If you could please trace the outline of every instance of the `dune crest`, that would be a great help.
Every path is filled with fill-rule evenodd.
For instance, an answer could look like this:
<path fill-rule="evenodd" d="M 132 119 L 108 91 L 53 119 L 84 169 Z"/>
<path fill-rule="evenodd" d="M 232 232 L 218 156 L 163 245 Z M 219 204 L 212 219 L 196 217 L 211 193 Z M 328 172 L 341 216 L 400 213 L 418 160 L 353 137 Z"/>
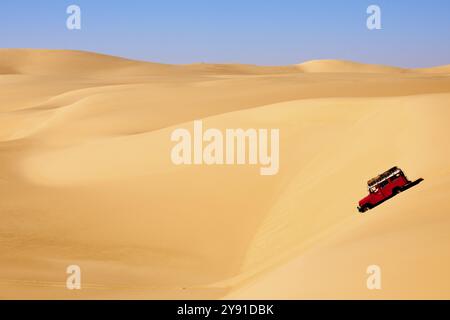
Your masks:
<path fill-rule="evenodd" d="M 367 64 L 349 61 L 328 59 L 307 61 L 296 65 L 278 66 L 264 66 L 240 64 L 222 64 L 200 63 L 185 65 L 174 65 L 130 60 L 124 58 L 84 51 L 68 50 L 24 49 L 0 49 L 0 74 L 12 73 L 41 75 L 65 72 L 81 76 L 83 74 L 112 76 L 111 71 L 132 76 L 157 74 L 161 75 L 169 73 L 184 73 L 214 75 L 231 75 L 235 74 L 242 75 L 286 74 L 302 72 L 307 73 L 400 73 L 413 72 L 436 73 L 449 73 L 449 65 L 430 68 L 409 69 L 375 64 Z"/>
<path fill-rule="evenodd" d="M 443 66 L 439 66 L 428 68 L 415 69 L 419 72 L 430 73 L 445 74 L 449 74 L 450 72 L 450 65 L 447 65 Z"/>

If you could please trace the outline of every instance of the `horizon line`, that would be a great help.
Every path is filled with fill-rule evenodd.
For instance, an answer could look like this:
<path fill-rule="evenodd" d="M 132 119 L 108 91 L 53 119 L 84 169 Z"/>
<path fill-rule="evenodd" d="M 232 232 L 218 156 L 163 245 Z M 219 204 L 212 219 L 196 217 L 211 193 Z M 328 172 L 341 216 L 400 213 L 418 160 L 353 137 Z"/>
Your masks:
<path fill-rule="evenodd" d="M 111 53 L 81 49 L 53 48 L 31 47 L 10 47 L 8 48 L 0 47 L 0 50 L 19 50 L 42 51 L 58 51 L 77 52 L 100 55 L 137 62 L 158 64 L 160 65 L 185 66 L 202 64 L 207 65 L 240 65 L 245 66 L 268 67 L 282 67 L 297 66 L 312 62 L 329 61 L 343 62 L 384 67 L 394 68 L 403 70 L 431 69 L 436 68 L 450 66 L 450 62 L 445 64 L 441 64 L 424 67 L 403 67 L 394 65 L 354 60 L 335 58 L 324 58 L 305 60 L 297 63 L 281 65 L 282 64 L 271 65 L 237 62 L 207 62 L 201 61 L 189 63 L 172 63 L 150 60 L 139 59 Z"/>

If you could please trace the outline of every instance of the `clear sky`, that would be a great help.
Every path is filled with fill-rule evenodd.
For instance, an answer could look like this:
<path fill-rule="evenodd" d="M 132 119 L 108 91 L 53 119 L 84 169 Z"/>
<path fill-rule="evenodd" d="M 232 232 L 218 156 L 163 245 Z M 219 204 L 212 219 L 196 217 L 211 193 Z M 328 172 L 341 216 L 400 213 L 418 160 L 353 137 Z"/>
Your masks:
<path fill-rule="evenodd" d="M 32 48 L 77 49 L 104 53 L 142 60 L 169 63 L 187 63 L 200 62 L 247 63 L 267 65 L 281 65 L 298 63 L 313 59 L 342 59 L 407 67 L 425 67 L 437 65 L 450 64 L 450 0 L 209 0 L 25 0 L 0 0 L 0 48 Z M 82 12 L 82 30 L 70 31 L 66 28 L 66 8 L 72 4 L 80 5 Z M 381 7 L 382 30 L 368 30 L 366 26 L 367 8 L 371 3 Z"/>

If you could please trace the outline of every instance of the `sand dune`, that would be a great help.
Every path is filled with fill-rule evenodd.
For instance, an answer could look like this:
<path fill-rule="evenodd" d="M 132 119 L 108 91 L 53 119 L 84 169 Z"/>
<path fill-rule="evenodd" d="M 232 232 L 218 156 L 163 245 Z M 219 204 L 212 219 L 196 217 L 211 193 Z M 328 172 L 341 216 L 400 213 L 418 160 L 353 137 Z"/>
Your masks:
<path fill-rule="evenodd" d="M 45 75 L 54 75 L 64 77 L 64 74 L 75 74 L 80 76 L 84 75 L 93 77 L 100 75 L 107 75 L 108 70 L 114 70 L 115 74 L 124 71 L 133 75 L 146 74 L 151 71 L 156 72 L 160 70 L 165 70 L 171 66 L 166 65 L 140 62 L 99 54 L 85 52 L 81 51 L 47 50 L 9 49 L 0 49 L 0 69 L 7 68 L 11 73 L 22 74 Z M 140 67 L 144 69 L 139 71 Z"/>
<path fill-rule="evenodd" d="M 449 298 L 450 207 L 447 200 L 450 194 L 450 149 L 448 144 L 450 107 L 450 74 L 446 67 L 414 70 L 337 61 L 315 61 L 294 66 L 271 67 L 201 64 L 178 66 L 141 62 L 77 51 L 26 50 L 1 49 L 0 54 L 0 210 L 0 298 L 126 298 Z M 207 128 L 280 128 L 280 174 L 273 176 L 259 176 L 256 166 L 174 166 L 170 160 L 170 134 L 176 127 L 190 128 L 196 119 L 201 119 Z M 365 195 L 365 180 L 394 165 L 402 167 L 410 178 L 425 178 L 423 183 L 364 215 L 356 212 L 356 202 Z M 84 288 L 80 291 L 65 290 L 65 268 L 72 264 L 81 265 Z M 369 264 L 379 264 L 383 271 L 383 290 L 373 292 L 365 287 L 366 269 Z"/>
<path fill-rule="evenodd" d="M 410 71 L 405 69 L 381 65 L 371 65 L 353 62 L 349 61 L 337 60 L 313 60 L 297 65 L 300 70 L 304 72 L 314 73 L 318 72 L 329 73 L 402 73 Z"/>
<path fill-rule="evenodd" d="M 444 66 L 440 66 L 428 68 L 417 69 L 418 72 L 431 73 L 435 73 L 440 74 L 438 73 L 446 74 L 450 73 L 450 65 L 446 65 Z"/>

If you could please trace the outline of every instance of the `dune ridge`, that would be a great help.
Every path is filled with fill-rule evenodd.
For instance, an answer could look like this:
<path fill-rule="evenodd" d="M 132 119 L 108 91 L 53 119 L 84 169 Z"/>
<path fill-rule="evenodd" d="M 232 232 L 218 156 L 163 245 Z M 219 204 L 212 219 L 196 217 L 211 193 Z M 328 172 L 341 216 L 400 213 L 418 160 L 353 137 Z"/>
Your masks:
<path fill-rule="evenodd" d="M 412 72 L 413 70 L 388 66 L 380 65 L 371 65 L 341 60 L 313 60 L 296 65 L 301 71 L 306 72 L 315 73 L 313 72 L 334 73 L 399 73 Z"/>
<path fill-rule="evenodd" d="M 383 65 L 367 64 L 343 60 L 334 60 L 328 59 L 307 61 L 296 65 L 276 66 L 263 66 L 243 64 L 222 64 L 200 63 L 185 65 L 174 65 L 131 60 L 129 59 L 84 51 L 68 50 L 30 49 L 0 49 L 0 74 L 21 74 L 52 75 L 55 70 L 57 75 L 63 72 L 79 75 L 102 76 L 100 75 L 110 76 L 107 70 L 113 70 L 123 75 L 126 74 L 135 76 L 142 75 L 162 75 L 172 72 L 187 72 L 191 74 L 239 74 L 258 75 L 284 73 L 394 73 L 419 72 L 430 73 L 448 73 L 450 65 L 427 68 L 408 69 Z"/>
<path fill-rule="evenodd" d="M 448 198 L 450 191 L 449 149 L 450 73 L 447 66 L 425 69 L 406 69 L 332 60 L 307 62 L 299 65 L 274 67 L 214 64 L 170 65 L 142 62 L 78 51 L 17 49 L 0 49 L 0 216 L 0 298 L 100 299 L 229 298 L 247 299 L 258 298 L 450 298 L 448 269 L 450 265 L 450 222 Z M 193 120 L 202 120 L 206 128 L 280 128 L 280 173 L 270 177 L 260 176 L 255 166 L 174 166 L 170 160 L 170 134 L 176 127 L 190 128 Z M 365 180 L 394 165 L 402 167 L 410 178 L 425 178 L 423 183 L 364 215 L 356 211 L 356 202 L 365 195 Z M 76 292 L 65 289 L 65 268 L 71 264 L 79 264 L 83 271 L 83 290 Z M 367 266 L 376 263 L 383 268 L 383 291 L 368 291 L 365 284 Z"/>

